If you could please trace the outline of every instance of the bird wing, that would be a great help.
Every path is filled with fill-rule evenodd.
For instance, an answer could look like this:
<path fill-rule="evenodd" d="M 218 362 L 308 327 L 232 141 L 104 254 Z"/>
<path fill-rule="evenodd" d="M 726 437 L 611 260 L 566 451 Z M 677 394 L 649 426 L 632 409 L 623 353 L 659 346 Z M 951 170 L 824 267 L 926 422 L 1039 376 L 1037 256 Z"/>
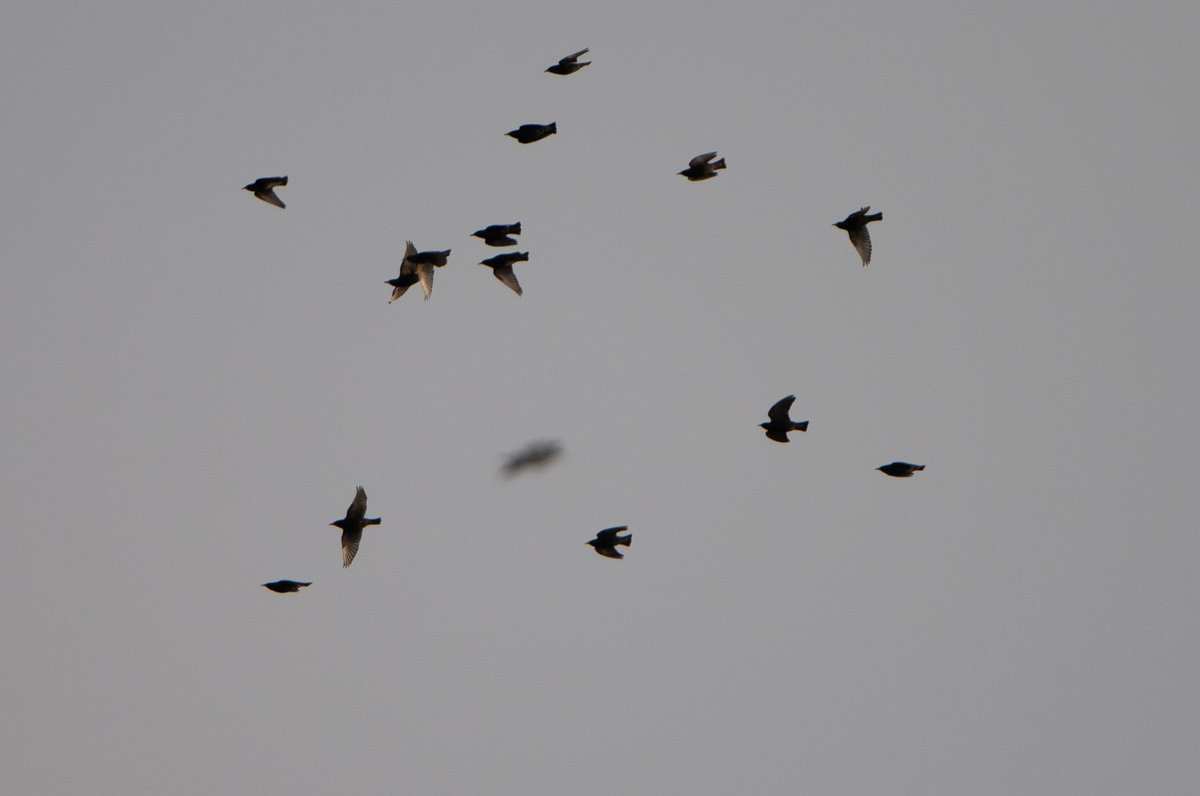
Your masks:
<path fill-rule="evenodd" d="M 284 203 L 275 193 L 271 187 L 266 187 L 258 189 L 254 193 L 255 196 L 263 201 L 274 205 L 280 208 L 287 208 Z"/>
<path fill-rule="evenodd" d="M 361 520 L 365 517 L 367 502 L 367 496 L 363 487 L 358 485 L 355 497 L 348 509 L 346 515 L 346 520 Z"/>
<path fill-rule="evenodd" d="M 422 265 L 417 267 L 417 275 L 425 295 L 425 300 L 429 299 L 433 288 L 434 268 L 430 265 Z"/>
<path fill-rule="evenodd" d="M 584 49 L 564 57 L 565 58 L 560 59 L 559 64 L 564 65 L 576 62 L 579 57 L 589 52 L 589 48 L 584 48 Z"/>
<path fill-rule="evenodd" d="M 602 556 L 615 559 L 622 559 L 624 556 L 613 547 L 602 547 L 598 546 L 594 548 L 597 553 Z"/>
<path fill-rule="evenodd" d="M 714 151 L 696 156 L 689 163 L 690 168 L 702 168 L 708 164 L 718 153 Z"/>
<path fill-rule="evenodd" d="M 347 529 L 343 531 L 341 542 L 344 568 L 349 567 L 355 557 L 358 550 L 361 538 L 362 532 L 361 528 L 357 529 Z"/>
<path fill-rule="evenodd" d="M 770 420 L 774 423 L 790 422 L 789 413 L 792 405 L 795 399 L 795 395 L 789 395 L 776 402 L 769 410 L 768 414 Z"/>
<path fill-rule="evenodd" d="M 865 267 L 870 263 L 872 248 L 870 237 L 865 224 L 862 226 L 848 231 L 850 240 L 862 260 L 862 265 Z"/>
<path fill-rule="evenodd" d="M 776 429 L 769 429 L 764 432 L 768 438 L 774 441 L 782 443 L 787 443 L 791 440 L 787 437 L 787 432 Z"/>
<path fill-rule="evenodd" d="M 415 247 L 412 241 L 406 241 L 406 247 L 400 268 L 400 274 L 413 273 L 417 271 L 416 264 L 411 259 L 417 252 Z"/>
<path fill-rule="evenodd" d="M 523 295 L 523 291 L 516 277 L 511 263 L 507 263 L 494 268 L 494 276 L 503 283 L 519 295 Z"/>
<path fill-rule="evenodd" d="M 622 532 L 628 530 L 628 526 L 614 526 L 597 532 L 596 537 L 597 541 L 610 545 L 616 542 L 615 537 Z"/>

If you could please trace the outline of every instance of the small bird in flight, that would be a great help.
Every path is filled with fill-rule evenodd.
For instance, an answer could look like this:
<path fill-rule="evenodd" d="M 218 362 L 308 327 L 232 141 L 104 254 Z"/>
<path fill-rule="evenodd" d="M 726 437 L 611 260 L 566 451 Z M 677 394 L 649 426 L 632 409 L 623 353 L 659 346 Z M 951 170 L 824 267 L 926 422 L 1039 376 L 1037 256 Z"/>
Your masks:
<path fill-rule="evenodd" d="M 890 476 L 900 478 L 907 478 L 912 476 L 915 472 L 924 470 L 926 466 L 897 461 L 877 468 L 876 469 Z"/>
<path fill-rule="evenodd" d="M 688 181 L 701 181 L 716 176 L 716 171 L 727 168 L 724 157 L 714 162 L 710 162 L 718 154 L 714 151 L 696 156 L 690 162 L 688 168 L 677 174 L 687 177 Z"/>
<path fill-rule="evenodd" d="M 547 68 L 545 72 L 563 76 L 571 74 L 590 64 L 592 62 L 578 62 L 578 58 L 589 52 L 589 48 L 584 49 L 564 57 L 558 61 L 558 63 Z"/>
<path fill-rule="evenodd" d="M 286 593 L 297 592 L 304 587 L 310 586 L 312 582 L 300 582 L 289 580 L 280 580 L 274 582 L 262 584 L 266 588 L 277 593 Z"/>
<path fill-rule="evenodd" d="M 864 267 L 870 263 L 872 248 L 870 237 L 867 228 L 867 223 L 882 220 L 882 212 L 867 216 L 869 205 L 849 215 L 842 222 L 835 222 L 834 226 L 847 231 L 851 242 L 861 258 Z"/>
<path fill-rule="evenodd" d="M 288 185 L 288 176 L 260 178 L 245 186 L 243 190 L 251 191 L 256 198 L 280 208 L 287 207 L 284 203 L 275 193 L 274 188 Z"/>
<path fill-rule="evenodd" d="M 765 431 L 766 436 L 770 439 L 782 443 L 789 443 L 788 433 L 792 431 L 806 431 L 809 424 L 808 420 L 796 422 L 792 421 L 789 416 L 790 409 L 795 399 L 795 395 L 788 395 L 777 402 L 768 410 L 769 422 L 759 424 Z"/>
<path fill-rule="evenodd" d="M 497 255 L 480 262 L 479 264 L 491 267 L 496 278 L 519 295 L 524 294 L 513 270 L 514 263 L 528 261 L 529 257 L 528 252 L 512 252 Z"/>
<path fill-rule="evenodd" d="M 433 277 L 433 266 L 428 264 L 418 265 L 412 258 L 418 253 L 412 241 L 407 241 L 405 254 L 401 264 L 399 274 L 397 278 L 385 281 L 394 288 L 389 304 L 394 302 L 403 296 L 407 289 L 419 281 L 422 285 L 427 301 L 431 293 Z"/>
<path fill-rule="evenodd" d="M 511 477 L 523 470 L 536 467 L 546 466 L 561 454 L 561 446 L 555 441 L 533 442 L 522 450 L 509 455 L 508 459 L 501 470 L 506 477 Z"/>
<path fill-rule="evenodd" d="M 523 144 L 533 143 L 557 132 L 556 121 L 546 124 L 524 124 L 514 130 L 510 131 L 505 134 L 512 137 Z"/>
<path fill-rule="evenodd" d="M 517 245 L 518 241 L 508 236 L 521 234 L 521 222 L 516 222 L 512 224 L 502 224 L 492 225 L 471 234 L 482 239 L 487 246 L 498 247 Z"/>
<path fill-rule="evenodd" d="M 592 546 L 599 555 L 610 558 L 619 559 L 625 557 L 615 547 L 619 545 L 629 547 L 631 542 L 631 534 L 626 536 L 618 536 L 619 533 L 628 530 L 628 526 L 615 526 L 597 532 L 596 538 L 586 543 Z"/>
<path fill-rule="evenodd" d="M 330 525 L 342 529 L 341 543 L 344 568 L 349 567 L 357 553 L 364 527 L 370 525 L 381 525 L 381 518 L 365 518 L 367 499 L 366 493 L 361 485 L 356 488 L 356 495 L 347 510 L 345 518 L 330 523 Z"/>

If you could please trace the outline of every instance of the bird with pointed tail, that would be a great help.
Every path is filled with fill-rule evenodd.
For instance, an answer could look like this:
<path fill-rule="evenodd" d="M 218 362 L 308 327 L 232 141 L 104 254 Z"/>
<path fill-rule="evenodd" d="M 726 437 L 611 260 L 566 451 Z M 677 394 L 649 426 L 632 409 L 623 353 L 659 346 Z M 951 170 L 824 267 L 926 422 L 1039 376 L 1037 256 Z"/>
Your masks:
<path fill-rule="evenodd" d="M 581 69 L 585 66 L 590 65 L 591 61 L 583 62 L 578 62 L 579 58 L 589 52 L 589 48 L 585 48 L 562 58 L 557 63 L 544 70 L 545 72 L 557 75 L 564 76 L 569 75 Z"/>
<path fill-rule="evenodd" d="M 494 277 L 519 295 L 523 295 L 523 291 L 512 268 L 515 263 L 529 261 L 529 252 L 511 252 L 496 255 L 478 263 L 492 268 Z"/>
<path fill-rule="evenodd" d="M 714 151 L 695 156 L 689 163 L 689 167 L 677 173 L 684 176 L 690 181 L 700 181 L 717 176 L 715 172 L 726 168 L 725 158 L 713 161 L 718 152 Z"/>

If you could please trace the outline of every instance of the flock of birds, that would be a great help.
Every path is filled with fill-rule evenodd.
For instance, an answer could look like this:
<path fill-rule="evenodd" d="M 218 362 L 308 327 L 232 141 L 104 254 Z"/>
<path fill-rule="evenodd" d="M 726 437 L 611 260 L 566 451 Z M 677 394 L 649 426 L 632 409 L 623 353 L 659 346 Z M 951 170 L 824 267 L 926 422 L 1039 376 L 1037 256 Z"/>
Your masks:
<path fill-rule="evenodd" d="M 385 282 L 393 288 L 389 304 L 402 297 L 411 286 L 420 283 L 426 301 L 431 297 L 435 269 L 447 265 L 451 249 L 419 251 L 410 239 L 406 246 L 397 277 Z M 341 543 L 343 568 L 349 567 L 356 556 L 364 527 L 381 524 L 381 518 L 366 518 L 367 496 L 363 486 L 358 486 L 353 500 L 343 518 L 329 524 L 342 530 Z M 870 206 L 864 206 L 833 225 L 846 231 L 865 268 L 871 262 L 872 246 L 867 224 L 882 220 L 882 212 L 870 214 Z M 807 431 L 809 420 L 793 421 L 789 415 L 796 396 L 790 395 L 777 401 L 768 411 L 768 421 L 760 424 L 767 438 L 779 443 L 789 443 L 789 432 Z M 527 468 L 547 465 L 562 452 L 557 442 L 537 442 L 511 455 L 501 471 L 510 477 Z M 497 254 L 478 263 L 492 269 L 494 277 L 520 296 L 524 294 L 514 272 L 514 264 L 529 261 L 529 252 L 514 251 Z M 625 557 L 616 547 L 630 547 L 632 534 L 620 535 L 628 530 L 628 526 L 615 526 L 598 531 L 595 538 L 587 542 L 601 556 L 617 559 Z M 696 155 L 679 174 L 694 182 L 710 179 L 726 168 L 725 158 L 714 151 Z M 471 234 L 489 246 L 498 248 L 518 246 L 515 236 L 522 234 L 520 221 L 509 224 L 492 224 Z M 287 207 L 275 190 L 288 185 L 288 176 L 260 178 L 243 187 L 258 199 L 282 209 Z M 506 134 L 522 144 L 534 143 L 557 133 L 556 122 L 523 124 Z M 546 69 L 547 73 L 562 76 L 573 74 L 592 62 L 578 60 L 590 51 L 586 48 L 562 58 Z M 897 461 L 875 468 L 890 477 L 907 478 L 925 469 L 923 465 Z M 274 592 L 293 593 L 313 584 L 285 579 L 261 585 Z"/>

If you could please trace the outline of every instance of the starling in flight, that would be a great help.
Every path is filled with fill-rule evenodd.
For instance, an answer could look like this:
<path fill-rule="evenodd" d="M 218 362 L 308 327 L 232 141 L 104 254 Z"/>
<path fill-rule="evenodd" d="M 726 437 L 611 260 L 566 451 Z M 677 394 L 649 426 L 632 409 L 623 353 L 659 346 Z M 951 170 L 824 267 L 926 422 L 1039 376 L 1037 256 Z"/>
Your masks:
<path fill-rule="evenodd" d="M 243 190 L 251 191 L 256 198 L 284 209 L 286 204 L 275 194 L 274 188 L 288 185 L 288 176 L 272 177 L 260 178 L 245 186 Z"/>
<path fill-rule="evenodd" d="M 510 131 L 505 134 L 512 137 L 523 144 L 528 144 L 543 139 L 557 132 L 556 122 L 552 122 L 544 125 L 540 124 L 524 124 L 514 130 Z"/>
<path fill-rule="evenodd" d="M 793 422 L 789 416 L 790 409 L 795 399 L 795 395 L 788 395 L 777 402 L 768 410 L 769 422 L 759 424 L 768 438 L 777 442 L 785 443 L 789 442 L 787 434 L 792 431 L 806 431 L 810 421 Z"/>
<path fill-rule="evenodd" d="M 398 278 L 385 281 L 394 287 L 390 304 L 403 296 L 407 289 L 419 281 L 424 289 L 425 297 L 427 301 L 432 291 L 433 271 L 433 266 L 427 264 L 419 265 L 412 259 L 417 253 L 415 247 L 411 241 L 407 241 L 405 254 L 401 264 Z"/>
<path fill-rule="evenodd" d="M 561 454 L 561 447 L 557 442 L 549 441 L 532 443 L 522 450 L 510 455 L 502 470 L 504 476 L 511 477 L 523 470 L 548 465 Z"/>
<path fill-rule="evenodd" d="M 631 535 L 621 537 L 616 534 L 627 530 L 629 526 L 615 526 L 597 532 L 596 538 L 586 543 L 594 547 L 596 553 L 609 558 L 620 559 L 624 557 L 615 547 L 619 545 L 629 547 L 631 542 Z"/>
<path fill-rule="evenodd" d="M 892 477 L 903 478 L 911 477 L 917 471 L 923 471 L 926 466 L 897 461 L 877 468 L 876 469 Z"/>
<path fill-rule="evenodd" d="M 381 518 L 365 518 L 367 500 L 366 493 L 362 486 L 358 486 L 352 503 L 348 508 L 344 519 L 335 521 L 329 524 L 342 529 L 341 543 L 343 558 L 343 568 L 349 567 L 357 553 L 364 526 L 381 524 Z"/>
<path fill-rule="evenodd" d="M 557 64 L 551 66 L 544 71 L 546 72 L 563 76 L 572 74 L 592 62 L 578 62 L 578 58 L 590 51 L 586 48 L 560 59 Z"/>
<path fill-rule="evenodd" d="M 290 580 L 278 580 L 280 581 L 262 584 L 263 586 L 276 593 L 285 593 L 298 592 L 300 588 L 310 586 L 312 582 L 298 582 Z"/>
<path fill-rule="evenodd" d="M 834 226 L 847 231 L 851 242 L 861 258 L 864 267 L 870 263 L 872 248 L 870 237 L 867 228 L 868 223 L 882 219 L 882 212 L 871 215 L 867 215 L 870 208 L 866 206 L 848 216 L 842 222 L 835 222 Z"/>
<path fill-rule="evenodd" d="M 510 224 L 502 224 L 492 225 L 472 233 L 473 237 L 482 238 L 486 245 L 494 247 L 500 247 L 517 245 L 517 240 L 508 236 L 521 234 L 521 222 Z"/>
<path fill-rule="evenodd" d="M 492 268 L 495 277 L 519 295 L 524 294 L 513 270 L 513 263 L 527 261 L 529 257 L 528 252 L 501 253 L 478 263 Z"/>
<path fill-rule="evenodd" d="M 696 156 L 690 162 L 688 168 L 677 174 L 687 177 L 688 181 L 699 181 L 716 176 L 716 171 L 727 168 L 723 157 L 715 162 L 710 162 L 718 153 L 714 151 Z"/>

